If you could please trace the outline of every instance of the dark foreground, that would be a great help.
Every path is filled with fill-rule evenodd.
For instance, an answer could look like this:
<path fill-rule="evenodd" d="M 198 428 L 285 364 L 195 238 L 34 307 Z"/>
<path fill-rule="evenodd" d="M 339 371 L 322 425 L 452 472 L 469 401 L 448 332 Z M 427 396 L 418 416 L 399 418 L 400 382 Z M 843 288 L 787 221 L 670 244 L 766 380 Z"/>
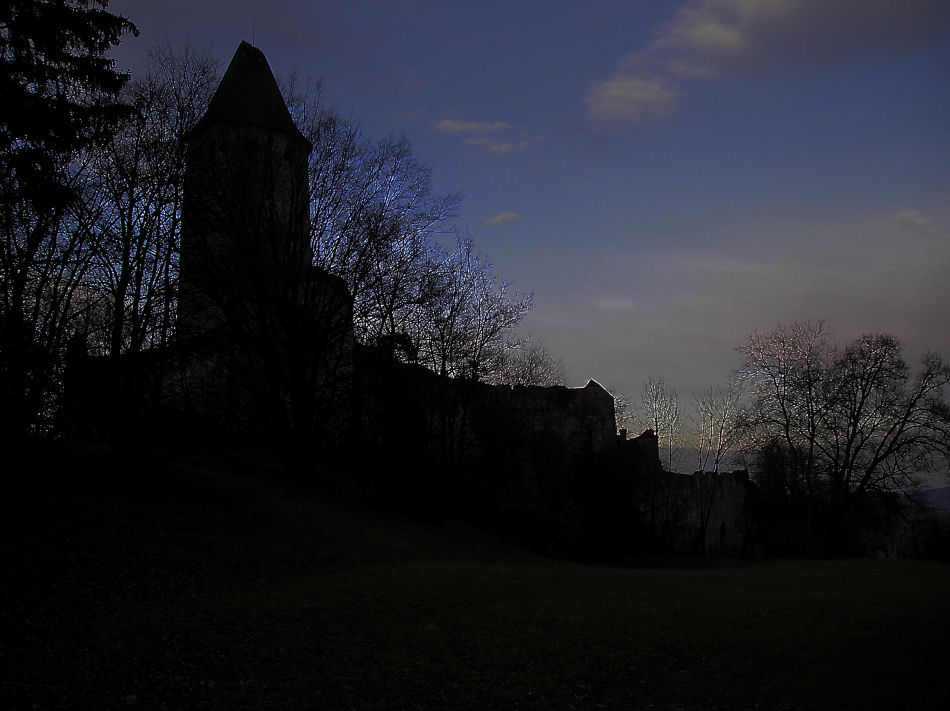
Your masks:
<path fill-rule="evenodd" d="M 950 701 L 950 565 L 923 561 L 782 561 L 642 569 L 590 567 L 536 558 L 461 525 L 417 523 L 343 504 L 292 486 L 264 482 L 259 468 L 195 457 L 117 478 L 103 476 L 88 462 L 33 476 L 31 485 L 3 497 L 0 709 L 415 709 L 419 708 L 894 709 L 945 709 Z"/>

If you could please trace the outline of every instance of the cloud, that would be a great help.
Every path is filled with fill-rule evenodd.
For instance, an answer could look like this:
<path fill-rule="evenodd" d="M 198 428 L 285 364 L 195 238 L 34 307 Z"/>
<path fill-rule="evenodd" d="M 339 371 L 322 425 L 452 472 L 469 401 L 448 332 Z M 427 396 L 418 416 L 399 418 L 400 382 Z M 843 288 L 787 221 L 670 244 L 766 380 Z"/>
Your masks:
<path fill-rule="evenodd" d="M 741 25 L 730 18 L 719 15 L 714 8 L 709 7 L 710 3 L 700 3 L 692 2 L 679 9 L 675 20 L 659 35 L 652 48 L 654 52 L 663 49 L 673 48 L 720 55 L 739 54 L 748 47 L 748 40 Z M 721 6 L 729 3 L 714 3 Z"/>
<path fill-rule="evenodd" d="M 504 211 L 485 220 L 485 224 L 492 227 L 506 224 L 518 221 L 522 219 L 522 215 L 518 213 L 510 211 Z"/>
<path fill-rule="evenodd" d="M 907 226 L 913 228 L 922 228 L 927 227 L 932 224 L 932 220 L 916 209 L 907 208 L 897 212 L 894 216 L 894 221 L 901 225 Z"/>
<path fill-rule="evenodd" d="M 466 144 L 483 148 L 492 153 L 498 155 L 506 155 L 525 148 L 532 144 L 532 141 L 508 142 L 491 137 L 474 137 L 466 140 Z"/>
<path fill-rule="evenodd" d="M 876 55 L 915 53 L 943 41 L 950 33 L 950 4 L 943 0 L 748 0 L 688 0 L 677 12 L 672 22 L 662 27 L 646 54 L 663 57 L 672 71 L 691 73 L 698 71 L 770 73 L 826 70 L 860 59 Z"/>
<path fill-rule="evenodd" d="M 644 118 L 665 114 L 673 108 L 678 93 L 658 79 L 648 79 L 618 74 L 605 81 L 594 84 L 588 93 L 587 100 L 588 109 L 593 116 L 613 122 L 634 122 Z"/>
<path fill-rule="evenodd" d="M 456 120 L 444 119 L 437 122 L 434 126 L 436 131 L 448 133 L 492 133 L 505 130 L 511 127 L 509 124 L 502 121 L 488 122 L 475 122 Z"/>
<path fill-rule="evenodd" d="M 685 0 L 670 21 L 656 28 L 652 43 L 630 55 L 609 80 L 592 83 L 587 98 L 589 113 L 595 118 L 633 123 L 654 111 L 671 109 L 678 92 L 677 84 L 681 81 L 747 75 L 776 78 L 812 76 L 843 66 L 887 56 L 915 54 L 938 46 L 950 38 L 950 2 L 943 0 L 737 0 Z"/>
<path fill-rule="evenodd" d="M 595 308 L 610 311 L 633 312 L 639 311 L 643 308 L 643 304 L 634 300 L 606 293 L 599 292 L 589 297 L 590 302 Z"/>
<path fill-rule="evenodd" d="M 483 149 L 495 155 L 506 155 L 518 151 L 543 140 L 543 135 L 525 135 L 522 129 L 503 121 L 490 121 L 482 122 L 451 119 L 441 119 L 433 125 L 434 130 L 463 137 L 465 144 Z M 508 134 L 504 138 L 494 134 Z M 512 134 L 517 135 L 517 139 L 510 138 Z"/>

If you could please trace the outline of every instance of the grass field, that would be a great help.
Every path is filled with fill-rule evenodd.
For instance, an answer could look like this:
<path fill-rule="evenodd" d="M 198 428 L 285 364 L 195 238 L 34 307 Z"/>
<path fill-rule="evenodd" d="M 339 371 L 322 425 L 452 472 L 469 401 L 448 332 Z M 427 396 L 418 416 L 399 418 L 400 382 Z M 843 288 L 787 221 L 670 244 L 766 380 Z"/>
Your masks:
<path fill-rule="evenodd" d="M 264 481 L 255 469 L 193 457 L 126 477 L 103 477 L 83 466 L 37 476 L 25 490 L 4 497 L 2 540 L 2 709 L 417 709 L 421 708 L 890 709 L 950 709 L 950 565 L 925 561 L 763 561 L 634 568 L 585 566 L 536 557 L 458 523 L 427 524 L 328 500 L 317 493 Z"/>

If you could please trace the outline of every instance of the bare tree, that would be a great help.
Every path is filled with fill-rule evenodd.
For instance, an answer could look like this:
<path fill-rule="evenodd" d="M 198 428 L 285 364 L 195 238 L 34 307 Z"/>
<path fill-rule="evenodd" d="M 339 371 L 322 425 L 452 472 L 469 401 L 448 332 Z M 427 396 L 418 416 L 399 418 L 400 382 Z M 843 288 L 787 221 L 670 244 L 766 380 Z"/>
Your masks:
<path fill-rule="evenodd" d="M 477 252 L 470 237 L 457 236 L 455 251 L 445 254 L 437 271 L 433 274 L 432 297 L 425 305 L 417 329 L 421 360 L 443 375 L 468 378 L 474 381 L 493 381 L 504 356 L 507 337 L 533 306 L 533 294 L 518 292 L 494 274 L 491 264 Z"/>
<path fill-rule="evenodd" d="M 678 394 L 668 387 L 662 376 L 656 378 L 649 376 L 641 391 L 640 406 L 640 417 L 647 427 L 653 430 L 660 442 L 661 458 L 667 471 L 677 471 L 681 460 L 680 443 L 681 429 Z"/>
<path fill-rule="evenodd" d="M 62 392 L 62 377 L 67 345 L 89 313 L 94 300 L 83 284 L 91 266 L 97 237 L 94 227 L 96 206 L 82 200 L 89 192 L 89 167 L 82 155 L 73 160 L 57 169 L 62 172 L 58 180 L 77 197 L 65 205 L 38 211 L 27 201 L 11 201 L 5 206 L 7 213 L 0 248 L 3 317 L 0 326 L 0 368 L 5 406 L 3 432 L 15 438 L 29 433 L 44 434 L 55 428 L 55 415 Z"/>
<path fill-rule="evenodd" d="M 950 369 L 938 355 L 929 354 L 923 357 L 919 371 L 913 376 L 903 358 L 899 340 L 883 334 L 864 335 L 841 349 L 833 343 L 821 324 L 801 323 L 766 334 L 751 333 L 741 351 L 746 358 L 743 374 L 753 389 L 753 422 L 760 448 L 769 442 L 780 442 L 789 498 L 793 505 L 801 502 L 809 530 L 822 518 L 830 544 L 840 544 L 856 504 L 869 492 L 900 492 L 915 485 L 914 474 L 935 467 L 934 456 L 947 453 L 950 436 L 950 412 L 943 396 L 943 388 L 950 379 Z"/>
<path fill-rule="evenodd" d="M 745 432 L 743 412 L 741 407 L 742 387 L 740 382 L 734 381 L 724 386 L 716 386 L 707 388 L 694 397 L 694 410 L 690 418 L 693 426 L 694 443 L 697 471 L 719 473 L 728 465 L 734 463 L 738 454 L 737 449 Z"/>
<path fill-rule="evenodd" d="M 99 200 L 102 207 L 97 225 L 101 234 L 94 275 L 108 303 L 109 322 L 104 327 L 103 350 L 116 360 L 124 353 L 135 353 L 151 346 L 166 346 L 173 326 L 174 297 L 177 289 L 177 266 L 187 137 L 206 109 L 217 80 L 217 64 L 210 55 L 187 48 L 177 50 L 167 46 L 152 48 L 144 75 L 128 84 L 122 97 L 135 111 L 117 133 L 96 152 L 94 165 L 101 192 Z"/>
<path fill-rule="evenodd" d="M 747 343 L 738 350 L 746 357 L 741 376 L 753 383 L 755 430 L 752 434 L 760 439 L 777 438 L 784 444 L 790 456 L 792 495 L 797 505 L 801 506 L 810 520 L 814 516 L 813 507 L 817 500 L 817 444 L 819 437 L 820 412 L 825 406 L 822 384 L 835 354 L 835 347 L 822 322 L 797 322 L 786 328 L 780 327 L 767 334 L 752 333 L 747 336 Z"/>
<path fill-rule="evenodd" d="M 315 265 L 344 279 L 352 296 L 356 338 L 369 344 L 409 342 L 407 348 L 419 362 L 444 375 L 490 381 L 504 381 L 510 332 L 533 305 L 531 294 L 519 293 L 494 275 L 489 262 L 477 252 L 470 236 L 456 236 L 454 249 L 446 250 L 436 239 L 447 232 L 446 223 L 461 201 L 458 193 L 437 194 L 433 191 L 430 168 L 415 157 L 406 138 L 366 141 L 357 125 L 322 104 L 321 87 L 291 76 L 283 91 L 297 126 L 314 147 L 308 163 L 311 243 Z M 525 377 L 539 379 L 544 350 L 515 347 L 512 358 L 525 353 L 524 366 L 534 362 L 535 372 Z M 558 378 L 550 363 L 544 363 L 547 382 Z"/>
<path fill-rule="evenodd" d="M 508 340 L 503 349 L 493 382 L 504 384 L 510 386 L 520 385 L 525 386 L 541 386 L 564 385 L 562 364 L 549 353 L 541 340 L 529 337 L 524 339 Z"/>
<path fill-rule="evenodd" d="M 668 387 L 663 377 L 649 377 L 642 387 L 637 415 L 642 427 L 652 430 L 657 437 L 663 469 L 667 472 L 674 472 L 680 465 L 680 420 L 678 394 Z M 684 513 L 683 497 L 669 476 L 660 471 L 654 471 L 648 484 L 650 530 L 661 540 L 667 540 Z"/>
<path fill-rule="evenodd" d="M 624 393 L 611 389 L 610 390 L 614 397 L 615 419 L 619 431 L 624 430 L 629 431 L 636 426 L 635 419 L 637 415 L 635 406 L 631 398 Z"/>
<path fill-rule="evenodd" d="M 320 85 L 308 84 L 293 76 L 284 85 L 284 94 L 297 126 L 313 146 L 308 165 L 310 200 L 310 227 L 314 264 L 344 279 L 354 299 L 354 319 L 358 337 L 366 343 L 408 332 L 426 299 L 432 298 L 430 272 L 440 261 L 432 258 L 435 237 L 446 232 L 445 222 L 453 215 L 460 201 L 459 193 L 437 194 L 433 191 L 430 168 L 416 157 L 407 138 L 366 141 L 357 125 L 322 104 Z"/>
<path fill-rule="evenodd" d="M 696 548 L 699 553 L 705 553 L 710 519 L 721 489 L 721 475 L 724 467 L 735 460 L 745 428 L 741 404 L 742 389 L 739 381 L 734 381 L 725 386 L 710 387 L 695 396 L 692 420 L 694 441 L 693 445 L 697 458 L 697 466 L 693 482 L 699 516 L 699 527 L 697 533 Z"/>
<path fill-rule="evenodd" d="M 217 81 L 217 65 L 209 54 L 166 46 L 152 48 L 144 74 L 127 84 L 121 97 L 133 110 L 110 140 L 96 147 L 91 156 L 96 186 L 95 195 L 86 201 L 87 207 L 96 206 L 95 224 L 98 236 L 93 266 L 86 279 L 90 289 L 101 297 L 96 313 L 88 322 L 92 348 L 109 357 L 111 376 L 110 403 L 113 442 L 121 446 L 135 417 L 142 414 L 145 402 L 159 402 L 164 375 L 166 347 L 173 332 L 176 312 L 179 245 L 187 136 L 203 114 Z M 147 369 L 136 355 L 155 347 Z M 145 396 L 146 373 L 154 389 L 151 399 Z"/>
<path fill-rule="evenodd" d="M 852 499 L 867 491 L 909 491 L 917 486 L 916 474 L 935 468 L 934 455 L 948 452 L 950 428 L 950 410 L 943 398 L 942 388 L 950 379 L 950 369 L 936 354 L 928 354 L 922 359 L 920 368 L 914 377 L 901 355 L 901 344 L 891 336 L 876 334 L 861 336 L 841 351 L 831 370 L 827 390 L 831 406 L 823 410 L 819 446 L 823 463 L 822 472 L 829 485 L 832 511 L 844 513 Z"/>

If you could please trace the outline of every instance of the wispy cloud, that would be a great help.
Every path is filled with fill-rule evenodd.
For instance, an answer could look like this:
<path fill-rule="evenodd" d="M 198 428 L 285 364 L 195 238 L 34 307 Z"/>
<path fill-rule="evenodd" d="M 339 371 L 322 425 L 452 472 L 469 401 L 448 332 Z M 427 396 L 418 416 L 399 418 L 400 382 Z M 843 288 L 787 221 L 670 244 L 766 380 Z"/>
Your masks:
<path fill-rule="evenodd" d="M 531 145 L 532 141 L 527 140 L 518 142 L 503 141 L 493 137 L 472 137 L 465 141 L 466 144 L 483 148 L 489 152 L 498 155 L 505 155 L 525 148 Z"/>
<path fill-rule="evenodd" d="M 457 133 L 478 134 L 499 132 L 511 128 L 507 122 L 500 121 L 488 122 L 479 122 L 445 119 L 437 122 L 434 126 L 436 131 L 448 133 Z"/>
<path fill-rule="evenodd" d="M 950 38 L 950 4 L 945 0 L 719 0 L 685 0 L 670 21 L 656 28 L 652 43 L 630 55 L 608 79 L 592 83 L 586 98 L 589 112 L 594 119 L 632 123 L 672 108 L 683 81 L 748 74 L 776 77 L 817 74 L 845 65 L 885 55 L 917 53 Z"/>
<path fill-rule="evenodd" d="M 438 132 L 456 135 L 463 139 L 465 144 L 483 149 L 492 154 L 503 156 L 524 149 L 544 139 L 541 135 L 526 135 L 523 129 L 504 121 L 468 121 L 456 119 L 443 119 L 436 122 L 432 127 Z"/>
<path fill-rule="evenodd" d="M 602 292 L 598 292 L 588 297 L 589 302 L 594 308 L 609 311 L 634 312 L 642 310 L 643 304 L 635 300 Z"/>
<path fill-rule="evenodd" d="M 689 73 L 701 72 L 703 67 L 725 73 L 741 71 L 795 73 L 802 71 L 821 71 L 875 55 L 916 52 L 946 38 L 950 32 L 950 4 L 943 0 L 831 0 L 688 0 L 678 11 L 672 23 L 663 28 L 648 53 L 659 54 L 668 51 L 671 70 Z"/>
<path fill-rule="evenodd" d="M 495 215 L 485 219 L 485 225 L 493 227 L 498 226 L 518 221 L 522 219 L 522 215 L 516 212 L 510 211 L 504 211 Z"/>
<path fill-rule="evenodd" d="M 621 74 L 616 74 L 608 80 L 594 84 L 590 89 L 587 99 L 589 111 L 599 118 L 616 122 L 634 122 L 647 117 L 665 114 L 674 107 L 677 96 L 676 90 L 666 85 L 662 79 L 647 79 Z"/>
<path fill-rule="evenodd" d="M 909 208 L 898 211 L 894 216 L 894 221 L 901 225 L 916 228 L 921 228 L 926 227 L 932 224 L 932 220 L 918 210 Z"/>

